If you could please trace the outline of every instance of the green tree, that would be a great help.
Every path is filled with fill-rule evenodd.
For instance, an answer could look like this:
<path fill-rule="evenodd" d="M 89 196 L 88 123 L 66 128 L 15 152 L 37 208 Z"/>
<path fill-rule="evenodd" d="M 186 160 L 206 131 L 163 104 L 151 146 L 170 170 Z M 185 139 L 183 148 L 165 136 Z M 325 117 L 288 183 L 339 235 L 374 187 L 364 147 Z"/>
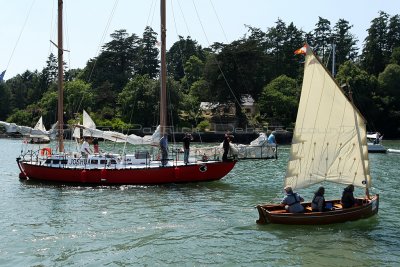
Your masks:
<path fill-rule="evenodd" d="M 374 123 L 378 119 L 381 114 L 381 103 L 377 80 L 375 76 L 369 74 L 364 70 L 363 70 L 353 62 L 348 61 L 341 65 L 338 71 L 336 78 L 339 84 L 346 84 L 350 87 L 345 89 L 345 93 L 349 94 L 349 90 L 351 90 L 353 97 L 353 101 L 356 106 L 360 111 L 367 121 L 369 129 L 373 131 L 377 130 Z"/>
<path fill-rule="evenodd" d="M 26 110 L 17 110 L 13 112 L 11 116 L 9 116 L 7 120 L 8 122 L 12 122 L 17 124 L 20 125 L 32 126 L 33 121 L 34 121 L 32 113 Z"/>
<path fill-rule="evenodd" d="M 199 60 L 204 61 L 205 59 L 205 54 L 200 45 L 189 37 L 185 39 L 181 36 L 179 36 L 179 40 L 173 44 L 167 53 L 166 57 L 167 59 L 167 65 L 168 73 L 173 76 L 175 80 L 180 81 L 185 75 L 185 71 L 184 66 L 187 61 L 193 56 L 197 57 Z"/>
<path fill-rule="evenodd" d="M 204 62 L 196 56 L 192 55 L 186 62 L 184 67 L 185 71 L 185 76 L 186 77 L 182 78 L 182 82 L 183 86 L 189 89 L 196 81 L 201 80 L 203 76 L 204 66 Z"/>
<path fill-rule="evenodd" d="M 331 25 L 330 21 L 324 18 L 320 17 L 319 18 L 319 19 L 315 26 L 317 27 L 313 30 L 312 36 L 313 34 L 313 39 L 311 44 L 314 48 L 314 50 L 325 64 L 329 58 L 329 54 L 331 50 L 332 36 L 332 30 L 330 25 Z"/>
<path fill-rule="evenodd" d="M 384 96 L 379 98 L 384 102 L 383 114 L 378 121 L 380 129 L 397 137 L 400 133 L 400 105 L 399 101 L 400 97 L 400 66 L 396 64 L 389 64 L 382 73 L 380 73 L 378 79 L 380 88 L 383 95 Z"/>
<path fill-rule="evenodd" d="M 353 26 L 349 24 L 349 22 L 343 19 L 339 19 L 339 21 L 335 25 L 333 29 L 333 33 L 332 34 L 334 42 L 336 46 L 335 57 L 336 58 L 335 69 L 337 70 L 340 65 L 349 60 L 353 61 L 357 58 L 358 54 L 358 49 L 356 45 L 358 41 L 354 35 L 350 33 L 350 30 Z"/>
<path fill-rule="evenodd" d="M 394 47 L 391 57 L 390 62 L 391 64 L 395 64 L 400 65 L 400 46 L 395 48 Z"/>
<path fill-rule="evenodd" d="M 112 90 L 119 93 L 132 76 L 138 59 L 139 43 L 139 39 L 135 34 L 130 35 L 124 30 L 118 30 L 110 35 L 112 40 L 104 45 L 99 56 L 89 61 L 82 74 L 77 76 L 86 81 L 91 82 L 94 89 L 100 86 L 105 82 L 109 82 L 112 86 Z"/>
<path fill-rule="evenodd" d="M 5 82 L 0 82 L 0 120 L 6 120 L 11 110 L 10 102 L 11 100 L 11 92 Z"/>
<path fill-rule="evenodd" d="M 303 32 L 295 27 L 293 23 L 291 23 L 287 26 L 280 18 L 275 24 L 275 26 L 268 29 L 266 33 L 266 39 L 265 46 L 266 50 L 265 53 L 271 56 L 274 60 L 273 67 L 268 70 L 274 74 L 271 78 L 274 78 L 284 74 L 288 75 L 292 77 L 297 77 L 299 73 L 299 64 L 297 63 L 297 59 L 293 54 L 294 51 L 303 45 L 304 41 Z"/>
<path fill-rule="evenodd" d="M 145 126 L 150 126 L 154 125 L 158 118 L 159 84 L 147 75 L 139 76 L 141 75 L 136 75 L 124 88 L 118 96 L 119 113 L 124 121 L 130 123 L 139 124 Z"/>
<path fill-rule="evenodd" d="M 364 42 L 364 47 L 361 55 L 363 68 L 368 72 L 372 74 L 377 75 L 384 70 L 388 58 L 387 53 L 387 25 L 389 17 L 387 13 L 381 11 L 379 14 L 379 17 L 372 20 L 370 28 L 368 30 L 368 35 Z"/>
<path fill-rule="evenodd" d="M 156 46 L 158 42 L 157 41 L 157 34 L 151 27 L 147 26 L 144 31 L 142 39 L 140 41 L 139 57 L 139 61 L 137 65 L 137 74 L 142 75 L 147 75 L 151 78 L 156 78 L 159 73 L 159 63 L 158 56 L 159 52 Z"/>
<path fill-rule="evenodd" d="M 53 53 L 50 53 L 50 54 L 47 61 L 46 62 L 46 66 L 42 71 L 42 73 L 47 83 L 55 82 L 57 81 L 58 73 L 58 60 Z"/>
<path fill-rule="evenodd" d="M 39 102 L 38 101 L 38 105 L 42 111 L 41 115 L 43 116 L 43 121 L 46 122 L 51 123 L 55 123 L 57 120 L 58 96 L 57 92 L 54 90 L 50 90 L 46 92 L 45 92 L 43 96 Z"/>
<path fill-rule="evenodd" d="M 65 83 L 64 94 L 64 107 L 66 119 L 73 118 L 75 117 L 75 113 L 80 112 L 84 108 L 88 108 L 92 106 L 94 101 L 93 97 L 93 93 L 91 91 L 90 85 L 81 80 L 77 79 L 76 80 Z"/>
<path fill-rule="evenodd" d="M 400 15 L 395 15 L 390 18 L 388 24 L 388 32 L 387 36 L 388 36 L 387 44 L 387 48 L 390 54 L 394 49 L 398 47 L 400 47 Z"/>
<path fill-rule="evenodd" d="M 286 75 L 282 75 L 270 82 L 263 90 L 262 95 L 259 101 L 260 112 L 263 116 L 268 118 L 273 121 L 276 121 L 286 126 L 290 126 L 290 124 L 296 120 L 297 110 L 300 92 L 300 89 L 295 79 L 287 77 Z"/>

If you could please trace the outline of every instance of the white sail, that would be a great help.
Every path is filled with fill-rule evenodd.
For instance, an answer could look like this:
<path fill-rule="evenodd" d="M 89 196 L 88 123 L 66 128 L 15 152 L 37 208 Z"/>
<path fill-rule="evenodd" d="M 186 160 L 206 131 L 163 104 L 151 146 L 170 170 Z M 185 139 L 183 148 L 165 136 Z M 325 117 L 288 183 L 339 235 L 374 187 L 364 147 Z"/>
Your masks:
<path fill-rule="evenodd" d="M 84 109 L 83 112 L 83 126 L 90 129 L 96 129 L 96 125 L 89 115 Z M 90 132 L 89 131 L 84 129 L 83 132 L 83 136 L 91 136 Z"/>
<path fill-rule="evenodd" d="M 303 84 L 296 122 L 285 181 L 285 185 L 294 188 L 303 188 L 324 181 L 346 184 L 353 184 L 360 187 L 371 186 L 371 181 L 369 168 L 365 121 L 358 111 L 348 99 L 329 73 L 316 57 L 308 46 L 305 62 Z"/>
<path fill-rule="evenodd" d="M 32 138 L 37 141 L 41 140 L 44 141 L 50 141 L 49 134 L 44 125 L 43 122 L 42 115 L 36 124 L 33 130 L 29 136 L 31 138 Z"/>

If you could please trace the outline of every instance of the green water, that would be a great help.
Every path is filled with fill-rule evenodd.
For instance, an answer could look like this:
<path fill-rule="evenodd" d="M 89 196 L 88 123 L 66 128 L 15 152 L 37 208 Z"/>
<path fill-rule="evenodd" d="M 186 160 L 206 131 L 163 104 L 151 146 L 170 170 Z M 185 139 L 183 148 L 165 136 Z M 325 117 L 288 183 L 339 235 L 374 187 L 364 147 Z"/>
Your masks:
<path fill-rule="evenodd" d="M 400 262 L 400 214 L 398 189 L 400 182 L 400 154 L 370 154 L 373 187 L 372 192 L 381 194 L 380 213 L 371 219 L 326 226 L 302 226 L 258 225 L 254 222 L 258 217 L 255 204 L 278 201 L 282 196 L 282 178 L 285 171 L 289 147 L 280 147 L 279 160 L 242 161 L 238 163 L 230 174 L 220 181 L 215 182 L 158 186 L 74 187 L 36 184 L 19 181 L 18 176 L 19 172 L 15 160 L 21 148 L 21 140 L 0 139 L 0 176 L 1 180 L 0 193 L 0 266 L 205 266 L 399 266 Z M 338 197 L 342 190 L 342 185 L 326 185 L 327 197 Z M 315 188 L 299 191 L 306 199 L 310 199 Z M 400 149 L 400 142 L 385 141 L 384 146 Z"/>

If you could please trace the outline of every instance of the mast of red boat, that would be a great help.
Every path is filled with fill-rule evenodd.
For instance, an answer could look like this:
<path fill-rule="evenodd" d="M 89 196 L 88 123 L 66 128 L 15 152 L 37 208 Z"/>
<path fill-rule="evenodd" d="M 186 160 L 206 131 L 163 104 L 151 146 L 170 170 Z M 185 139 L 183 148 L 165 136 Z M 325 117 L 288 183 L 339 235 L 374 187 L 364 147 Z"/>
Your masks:
<path fill-rule="evenodd" d="M 163 136 L 166 131 L 167 121 L 167 107 L 166 102 L 167 104 L 166 81 L 166 5 L 165 0 L 161 0 L 160 6 L 161 22 L 161 68 L 160 81 L 161 85 L 160 94 L 160 135 Z"/>
<path fill-rule="evenodd" d="M 63 0 L 58 0 L 58 56 L 58 126 L 59 130 L 58 135 L 59 148 L 59 152 L 64 152 L 63 135 L 63 80 L 63 25 L 62 20 L 63 4 Z"/>

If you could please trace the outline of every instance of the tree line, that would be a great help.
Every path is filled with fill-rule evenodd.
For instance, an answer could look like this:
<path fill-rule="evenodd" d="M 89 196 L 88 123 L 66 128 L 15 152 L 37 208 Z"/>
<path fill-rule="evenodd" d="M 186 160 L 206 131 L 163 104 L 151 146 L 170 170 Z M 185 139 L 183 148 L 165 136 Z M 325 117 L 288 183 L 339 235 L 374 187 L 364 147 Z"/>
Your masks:
<path fill-rule="evenodd" d="M 330 67 L 335 63 L 335 76 L 339 84 L 347 84 L 352 91 L 354 102 L 368 122 L 367 128 L 372 131 L 379 130 L 389 137 L 399 137 L 400 130 L 400 15 L 393 16 L 381 11 L 371 23 L 361 49 L 356 45 L 359 41 L 351 32 L 353 25 L 341 18 L 334 24 L 321 16 L 312 31 L 304 32 L 293 24 L 278 19 L 273 26 L 264 30 L 250 26 L 244 36 L 230 43 L 215 43 L 204 49 L 194 38 L 180 36 L 167 52 L 169 124 L 183 127 L 194 127 L 205 124 L 209 118 L 204 117 L 199 108 L 201 102 L 231 103 L 236 106 L 236 118 L 239 126 L 281 125 L 285 127 L 293 127 L 296 117 L 302 79 L 304 57 L 293 52 L 307 42 L 326 65 Z M 130 34 L 125 29 L 117 30 L 111 34 L 111 41 L 103 45 L 99 56 L 89 59 L 84 69 L 69 69 L 65 66 L 65 120 L 72 124 L 85 108 L 98 125 L 107 126 L 115 130 L 131 129 L 136 123 L 146 127 L 158 125 L 159 99 L 159 51 L 157 33 L 150 27 L 146 27 L 142 35 Z M 31 127 L 42 115 L 47 127 L 56 121 L 57 107 L 57 58 L 51 53 L 43 70 L 27 71 L 0 83 L 0 119 Z M 242 110 L 243 95 L 251 95 L 255 101 L 259 112 L 251 117 Z M 335 61 L 333 64 L 332 44 L 336 44 Z"/>

